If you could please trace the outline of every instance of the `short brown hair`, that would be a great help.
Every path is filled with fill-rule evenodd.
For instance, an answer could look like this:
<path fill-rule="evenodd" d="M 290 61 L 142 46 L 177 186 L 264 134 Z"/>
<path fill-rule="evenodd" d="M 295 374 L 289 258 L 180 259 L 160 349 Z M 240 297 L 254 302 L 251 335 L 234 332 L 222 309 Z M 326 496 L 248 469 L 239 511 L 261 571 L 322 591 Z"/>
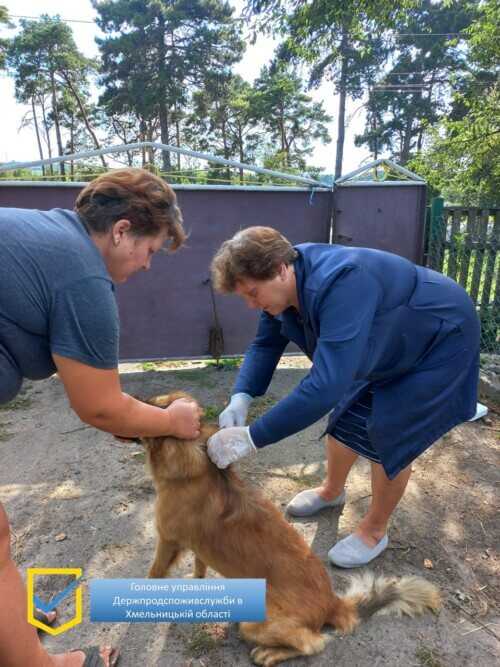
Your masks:
<path fill-rule="evenodd" d="M 76 201 L 75 210 L 92 231 L 98 234 L 106 233 L 115 222 L 123 218 L 130 221 L 132 233 L 137 236 L 155 236 L 165 230 L 171 240 L 171 249 L 176 250 L 186 239 L 181 212 L 178 206 L 175 193 L 165 181 L 144 169 L 136 168 L 124 168 L 104 173 L 89 183 L 80 193 Z"/>
<path fill-rule="evenodd" d="M 288 265 L 294 261 L 298 254 L 289 241 L 275 229 L 262 226 L 253 226 L 240 231 L 232 238 L 224 242 L 215 255 L 211 264 L 211 272 L 213 284 L 218 291 L 228 293 L 234 291 L 237 284 L 241 279 L 267 280 L 273 278 L 277 275 L 282 264 Z"/>

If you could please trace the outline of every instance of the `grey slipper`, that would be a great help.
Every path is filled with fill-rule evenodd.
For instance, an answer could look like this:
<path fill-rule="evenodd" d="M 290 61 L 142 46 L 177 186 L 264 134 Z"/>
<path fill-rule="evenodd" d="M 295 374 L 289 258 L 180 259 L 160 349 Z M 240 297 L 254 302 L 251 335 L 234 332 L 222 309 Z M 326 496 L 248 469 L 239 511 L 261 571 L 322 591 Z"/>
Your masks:
<path fill-rule="evenodd" d="M 286 507 L 286 511 L 293 516 L 301 517 L 305 517 L 313 515 L 322 509 L 340 506 L 344 504 L 346 495 L 344 491 L 337 497 L 330 501 L 325 500 L 314 490 L 305 490 L 295 496 Z"/>
<path fill-rule="evenodd" d="M 370 562 L 381 554 L 388 547 L 388 537 L 387 533 L 373 548 L 368 547 L 356 534 L 351 534 L 334 545 L 328 553 L 328 557 L 331 563 L 339 567 L 348 568 L 360 567 Z"/>

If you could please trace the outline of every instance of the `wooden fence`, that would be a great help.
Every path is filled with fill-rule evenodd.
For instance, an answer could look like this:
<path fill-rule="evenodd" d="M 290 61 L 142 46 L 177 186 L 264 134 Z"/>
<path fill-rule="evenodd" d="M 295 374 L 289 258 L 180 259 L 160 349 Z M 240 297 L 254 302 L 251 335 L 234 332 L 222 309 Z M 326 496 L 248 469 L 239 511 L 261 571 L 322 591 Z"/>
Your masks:
<path fill-rule="evenodd" d="M 465 288 L 476 305 L 482 326 L 482 350 L 500 354 L 500 209 L 451 206 L 444 206 L 443 198 L 434 198 L 427 215 L 425 264 L 431 268 L 449 276 Z"/>

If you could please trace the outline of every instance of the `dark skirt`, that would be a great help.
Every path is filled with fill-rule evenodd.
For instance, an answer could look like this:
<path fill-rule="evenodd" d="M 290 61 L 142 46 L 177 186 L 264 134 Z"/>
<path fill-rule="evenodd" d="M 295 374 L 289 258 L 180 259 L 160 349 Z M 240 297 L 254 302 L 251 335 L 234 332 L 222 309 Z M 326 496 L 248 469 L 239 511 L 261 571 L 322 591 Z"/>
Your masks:
<path fill-rule="evenodd" d="M 370 460 L 376 463 L 381 463 L 380 457 L 374 448 L 368 436 L 367 429 L 367 422 L 371 414 L 373 397 L 373 389 L 369 386 L 349 408 L 340 417 L 332 427 L 328 425 L 326 432 L 341 443 L 361 456 Z"/>

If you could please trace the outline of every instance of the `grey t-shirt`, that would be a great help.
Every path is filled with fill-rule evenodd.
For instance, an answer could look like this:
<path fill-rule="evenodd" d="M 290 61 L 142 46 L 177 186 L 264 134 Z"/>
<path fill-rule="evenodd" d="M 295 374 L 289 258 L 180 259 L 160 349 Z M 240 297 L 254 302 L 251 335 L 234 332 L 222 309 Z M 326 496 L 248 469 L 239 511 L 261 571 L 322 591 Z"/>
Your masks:
<path fill-rule="evenodd" d="M 42 211 L 26 209 L 0 208 L 0 403 L 10 399 L 19 390 L 21 378 L 42 379 L 56 371 L 51 354 L 55 353 L 101 369 L 116 368 L 118 361 L 119 322 L 113 283 L 108 273 L 101 254 L 91 239 L 79 216 L 72 211 L 60 209 Z"/>

